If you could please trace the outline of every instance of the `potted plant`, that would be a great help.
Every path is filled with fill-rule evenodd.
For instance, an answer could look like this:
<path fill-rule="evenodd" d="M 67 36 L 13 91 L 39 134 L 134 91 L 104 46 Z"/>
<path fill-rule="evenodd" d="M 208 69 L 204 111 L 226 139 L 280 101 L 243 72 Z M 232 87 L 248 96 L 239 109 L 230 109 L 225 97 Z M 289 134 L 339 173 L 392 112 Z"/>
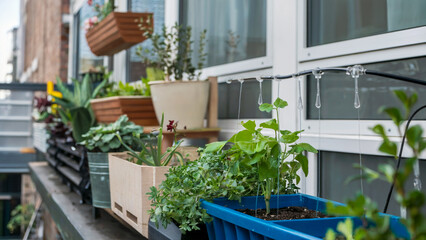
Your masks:
<path fill-rule="evenodd" d="M 94 207 L 105 208 L 111 208 L 110 193 L 108 157 L 108 153 L 115 152 L 123 152 L 125 149 L 117 136 L 118 135 L 125 144 L 131 146 L 136 146 L 137 140 L 143 136 L 143 128 L 129 121 L 128 117 L 126 115 L 122 115 L 116 122 L 106 125 L 102 124 L 98 126 L 90 128 L 88 132 L 83 135 L 83 141 L 78 143 L 85 146 L 88 150 L 87 154 L 89 167 L 92 196 L 92 203 Z"/>
<path fill-rule="evenodd" d="M 82 141 L 82 135 L 88 131 L 94 125 L 96 121 L 90 104 L 90 100 L 98 95 L 99 92 L 106 83 L 106 79 L 105 79 L 93 89 L 93 85 L 88 74 L 83 79 L 81 83 L 77 79 L 72 79 L 73 83 L 73 91 L 67 88 L 60 78 L 57 78 L 57 87 L 62 95 L 62 98 L 56 97 L 54 102 L 61 106 L 58 110 L 58 112 L 64 124 L 69 124 L 72 128 L 72 133 L 76 142 Z"/>
<path fill-rule="evenodd" d="M 159 124 L 156 116 L 150 95 L 149 85 L 147 83 L 147 79 L 142 79 L 142 85 L 131 85 L 128 83 L 123 84 L 120 80 L 119 84 L 110 83 L 101 91 L 100 98 L 90 100 L 95 115 L 98 122 L 103 123 L 110 123 L 115 121 L 122 115 L 127 115 L 130 121 L 142 126 L 156 126 Z"/>
<path fill-rule="evenodd" d="M 114 213 L 115 213 L 144 236 L 148 238 L 148 224 L 149 216 L 147 212 L 150 208 L 150 201 L 146 194 L 152 186 L 157 186 L 165 179 L 165 175 L 168 171 L 169 167 L 168 165 L 174 156 L 179 156 L 180 161 L 183 161 L 183 156 L 176 151 L 182 142 L 182 140 L 178 141 L 164 153 L 161 150 L 163 128 L 159 127 L 157 138 L 149 138 L 144 141 L 140 140 L 138 146 L 142 150 L 138 153 L 136 152 L 122 140 L 120 140 L 123 145 L 129 152 L 125 153 L 115 153 L 109 154 L 110 178 L 111 200 L 111 206 Z M 162 117 L 161 123 L 163 123 L 164 117 Z M 116 136 L 121 139 L 118 133 Z"/>
<path fill-rule="evenodd" d="M 47 140 L 49 137 L 47 130 L 47 124 L 53 122 L 54 115 L 51 112 L 50 108 L 52 103 L 48 100 L 47 95 L 43 97 L 34 97 L 34 107 L 32 115 L 33 121 L 32 127 L 33 133 L 33 144 L 35 148 L 44 153 L 46 153 L 48 147 L 47 144 Z"/>
<path fill-rule="evenodd" d="M 145 31 L 144 35 L 152 41 L 152 47 L 145 49 L 139 49 L 138 54 L 149 68 L 147 72 L 150 79 L 155 77 L 159 80 L 164 81 L 150 81 L 153 102 L 156 114 L 158 119 L 164 113 L 167 121 L 173 119 L 179 121 L 180 124 L 188 129 L 201 128 L 204 126 L 204 119 L 207 108 L 209 96 L 209 81 L 198 81 L 200 77 L 203 66 L 206 56 L 205 50 L 206 34 L 205 30 L 201 32 L 198 47 L 198 64 L 194 67 L 192 58 L 193 50 L 193 41 L 191 33 L 191 27 L 184 27 L 177 24 L 170 28 L 164 26 L 160 34 L 154 33 L 149 31 Z M 182 81 L 185 77 L 188 81 Z M 157 78 L 162 77 L 162 79 Z"/>
<path fill-rule="evenodd" d="M 115 12 L 114 0 L 109 0 L 103 6 L 96 4 L 93 9 L 97 12 L 97 16 L 87 19 L 85 23 L 87 41 L 90 48 L 93 53 L 98 56 L 112 55 L 130 47 L 145 40 L 147 38 L 142 34 L 144 33 L 139 26 L 143 25 L 145 30 L 152 31 L 153 23 L 152 13 Z M 94 5 L 92 0 L 88 0 L 87 2 L 90 6 Z"/>

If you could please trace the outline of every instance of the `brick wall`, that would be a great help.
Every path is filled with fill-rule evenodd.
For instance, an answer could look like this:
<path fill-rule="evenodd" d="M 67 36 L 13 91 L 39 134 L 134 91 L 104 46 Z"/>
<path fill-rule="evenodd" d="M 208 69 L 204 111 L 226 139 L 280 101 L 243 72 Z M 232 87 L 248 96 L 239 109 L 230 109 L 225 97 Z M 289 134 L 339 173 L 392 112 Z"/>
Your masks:
<path fill-rule="evenodd" d="M 25 12 L 26 18 L 24 18 L 25 23 L 25 48 L 24 71 L 31 72 L 27 81 L 36 82 L 45 82 L 49 80 L 55 80 L 57 76 L 64 80 L 67 78 L 68 64 L 68 46 L 69 26 L 62 23 L 62 14 L 69 14 L 69 0 L 28 0 L 25 6 Z M 32 67 L 37 60 L 37 68 Z"/>

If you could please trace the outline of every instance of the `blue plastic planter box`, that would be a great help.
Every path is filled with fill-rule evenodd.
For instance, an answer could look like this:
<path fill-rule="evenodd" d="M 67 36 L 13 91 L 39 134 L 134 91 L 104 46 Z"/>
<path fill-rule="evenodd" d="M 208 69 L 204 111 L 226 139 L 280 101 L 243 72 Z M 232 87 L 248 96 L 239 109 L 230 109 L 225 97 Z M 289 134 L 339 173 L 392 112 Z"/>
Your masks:
<path fill-rule="evenodd" d="M 207 213 L 213 217 L 213 222 L 206 224 L 210 240 L 235 239 L 239 239 L 243 240 L 250 239 L 314 239 L 318 240 L 323 238 L 329 228 L 336 229 L 338 222 L 343 221 L 346 217 L 338 217 L 291 220 L 268 221 L 257 218 L 235 211 L 235 209 L 256 209 L 256 197 L 252 197 L 243 197 L 240 204 L 238 201 L 231 201 L 223 198 L 214 199 L 214 204 L 203 200 L 201 206 L 207 210 Z M 279 208 L 292 206 L 305 207 L 312 210 L 324 211 L 326 204 L 329 200 L 302 194 L 286 195 L 272 196 L 270 202 L 271 208 L 276 208 L 278 198 L 279 200 Z M 404 227 L 399 222 L 399 218 L 392 216 L 391 223 L 392 230 L 402 237 L 407 237 L 408 235 Z M 265 208 L 264 198 L 259 196 L 257 199 L 257 208 Z M 354 227 L 361 226 L 361 220 L 354 218 Z M 332 202 L 337 205 L 342 205 L 342 203 Z"/>

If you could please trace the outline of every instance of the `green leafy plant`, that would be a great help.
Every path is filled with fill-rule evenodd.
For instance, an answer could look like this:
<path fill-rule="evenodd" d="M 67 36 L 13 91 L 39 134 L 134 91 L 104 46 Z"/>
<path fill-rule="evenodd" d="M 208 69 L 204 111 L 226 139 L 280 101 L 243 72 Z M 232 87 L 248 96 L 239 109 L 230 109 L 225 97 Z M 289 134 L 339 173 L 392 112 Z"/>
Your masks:
<path fill-rule="evenodd" d="M 132 85 L 128 83 L 122 83 L 121 81 L 117 83 L 109 83 L 103 91 L 99 96 L 99 97 L 104 98 L 102 97 L 123 96 L 150 96 L 150 93 L 149 86 L 146 79 L 142 79 L 142 84 L 144 85 Z"/>
<path fill-rule="evenodd" d="M 279 110 L 284 108 L 289 104 L 278 97 L 273 104 L 265 103 L 259 106 L 259 110 L 268 112 L 275 111 L 277 117 L 261 124 L 258 129 L 255 122 L 250 120 L 241 124 L 245 129 L 237 133 L 229 140 L 218 145 L 210 150 L 214 151 L 218 151 L 228 142 L 233 143 L 233 147 L 240 150 L 239 157 L 241 166 L 256 169 L 257 173 L 258 181 L 261 187 L 265 202 L 267 215 L 270 213 L 270 206 L 269 202 L 272 194 L 280 192 L 286 194 L 296 193 L 298 189 L 296 185 L 301 179 L 297 172 L 301 168 L 304 174 L 308 176 L 308 158 L 302 154 L 306 151 L 314 153 L 318 151 L 307 143 L 295 143 L 299 138 L 298 134 L 303 131 L 298 131 L 292 132 L 288 130 L 279 130 Z M 261 131 L 265 129 L 269 129 L 274 131 L 274 137 L 266 136 Z M 281 191 L 282 187 L 284 191 Z"/>
<path fill-rule="evenodd" d="M 173 146 L 168 148 L 166 152 L 162 153 L 163 128 L 161 127 L 159 129 L 158 135 L 156 138 L 157 144 L 153 144 L 153 138 L 148 138 L 144 141 L 138 139 L 138 146 L 142 150 L 138 153 L 136 152 L 124 142 L 120 135 L 116 134 L 122 145 L 129 151 L 128 153 L 131 157 L 129 160 L 139 165 L 144 164 L 150 166 L 167 166 L 174 156 L 178 156 L 177 157 L 181 164 L 183 164 L 183 156 L 176 150 L 181 144 L 184 140 L 180 140 L 174 143 Z M 163 112 L 161 122 L 161 126 L 163 126 L 164 118 L 164 114 Z"/>
<path fill-rule="evenodd" d="M 419 158 L 421 154 L 426 148 L 426 141 L 423 135 L 423 130 L 420 125 L 415 125 L 408 128 L 406 136 L 407 143 L 413 153 L 411 157 L 405 161 L 404 167 L 398 170 L 392 163 L 380 164 L 377 171 L 363 167 L 363 175 L 351 179 L 363 178 L 371 181 L 379 179 L 389 183 L 393 183 L 396 191 L 396 200 L 400 204 L 401 208 L 406 209 L 407 214 L 406 218 L 401 218 L 400 221 L 407 229 L 410 235 L 410 239 L 426 239 L 426 219 L 424 213 L 420 210 L 424 208 L 425 200 L 425 195 L 420 190 L 416 189 L 407 191 L 406 183 L 410 176 L 414 172 L 419 171 Z M 359 194 L 354 200 L 350 200 L 346 206 L 340 206 L 336 207 L 331 204 L 327 204 L 327 212 L 334 215 L 341 216 L 354 216 L 360 218 L 364 224 L 353 231 L 348 229 L 343 231 L 343 227 L 337 231 L 343 235 L 341 239 L 400 239 L 390 230 L 390 217 L 379 214 L 377 204 L 373 203 L 369 198 Z M 372 131 L 381 136 L 382 140 L 379 151 L 397 158 L 398 148 L 397 143 L 393 142 L 387 135 L 382 125 L 378 124 L 372 128 Z M 402 91 L 393 91 L 405 108 L 405 116 L 408 117 L 412 107 L 417 100 L 417 94 L 408 96 Z M 403 126 L 403 115 L 398 108 L 392 107 L 390 108 L 382 108 L 382 111 L 388 114 L 398 128 L 400 133 Z M 330 229 L 327 233 L 326 239 L 334 239 L 339 234 Z M 349 226 L 349 222 L 344 224 Z"/>
<path fill-rule="evenodd" d="M 65 124 L 70 124 L 72 128 L 74 138 L 76 142 L 82 141 L 82 135 L 88 131 L 95 123 L 95 117 L 90 105 L 90 100 L 96 97 L 99 92 L 104 86 L 108 80 L 104 79 L 94 90 L 89 75 L 85 75 L 81 83 L 77 79 L 72 79 L 74 88 L 71 92 L 59 77 L 57 79 L 57 83 L 56 85 L 58 89 L 62 94 L 62 98 L 55 98 L 55 103 L 59 104 L 61 107 L 58 112 L 62 120 Z"/>
<path fill-rule="evenodd" d="M 97 15 L 98 21 L 100 21 L 107 17 L 111 12 L 113 12 L 116 7 L 115 6 L 115 0 L 107 0 L 105 4 L 101 5 L 99 4 L 95 4 L 94 7 L 94 11 L 95 11 Z M 93 0 L 87 0 L 87 4 L 90 6 L 93 6 Z"/>
<path fill-rule="evenodd" d="M 8 229 L 12 234 L 22 226 L 26 229 L 30 222 L 30 221 L 35 209 L 33 204 L 28 204 L 26 205 L 19 205 L 14 209 L 12 210 L 11 214 L 11 218 L 8 223 L 7 226 Z"/>
<path fill-rule="evenodd" d="M 239 163 L 237 158 L 229 157 L 236 153 L 237 149 L 231 149 L 217 153 L 202 151 L 201 156 L 197 161 L 190 161 L 182 165 L 170 168 L 167 179 L 161 183 L 159 187 L 151 187 L 150 198 L 153 206 L 149 212 L 151 216 L 151 220 L 156 223 L 157 227 L 160 223 L 165 227 L 173 221 L 177 224 L 183 233 L 190 231 L 199 229 L 199 225 L 212 220 L 211 218 L 201 206 L 200 199 L 211 201 L 215 198 L 220 197 L 226 197 L 232 200 L 239 200 L 242 195 L 254 195 L 256 183 L 256 172 L 249 169 L 245 171 L 239 171 L 238 168 Z M 212 145 L 207 145 L 207 148 L 212 148 Z"/>
<path fill-rule="evenodd" d="M 192 28 L 188 26 L 186 27 L 176 24 L 169 29 L 164 25 L 160 34 L 154 32 L 150 29 L 147 29 L 141 22 L 140 26 L 143 31 L 145 36 L 152 42 L 152 47 L 143 49 L 139 47 L 136 53 L 147 66 L 164 72 L 165 81 L 168 81 L 172 76 L 177 80 L 183 79 L 184 75 L 188 77 L 188 79 L 199 79 L 207 54 L 205 53 L 206 37 L 206 30 L 203 30 L 200 35 L 198 50 L 198 63 L 194 66 L 192 57 L 193 51 Z M 162 79 L 154 79 L 158 81 Z"/>
<path fill-rule="evenodd" d="M 121 144 L 120 139 L 115 135 L 117 134 L 121 137 L 122 141 L 127 145 L 135 148 L 137 144 L 139 139 L 144 136 L 142 127 L 134 124 L 133 122 L 128 121 L 127 115 L 123 115 L 115 122 L 107 125 L 103 124 L 95 127 L 90 128 L 88 132 L 82 135 L 83 141 L 78 143 L 85 146 L 89 151 L 96 152 L 118 152 L 125 151 L 125 147 Z"/>

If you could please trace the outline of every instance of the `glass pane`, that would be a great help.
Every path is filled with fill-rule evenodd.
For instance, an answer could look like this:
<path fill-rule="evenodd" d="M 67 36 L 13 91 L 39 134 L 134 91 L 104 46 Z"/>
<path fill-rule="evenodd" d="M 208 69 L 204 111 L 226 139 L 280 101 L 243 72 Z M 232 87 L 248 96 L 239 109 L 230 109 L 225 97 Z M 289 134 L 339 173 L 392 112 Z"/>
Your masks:
<path fill-rule="evenodd" d="M 160 33 L 162 28 L 164 24 L 164 0 L 130 0 L 130 6 L 131 11 L 136 12 L 150 12 L 154 14 L 154 32 Z M 152 44 L 150 40 L 147 40 L 133 47 L 128 51 L 129 55 L 128 73 L 128 82 L 140 80 L 142 77 L 146 77 L 145 65 L 141 61 L 140 57 L 136 56 L 136 50 L 138 46 L 141 46 L 143 49 L 150 48 Z"/>
<path fill-rule="evenodd" d="M 205 29 L 207 30 L 207 43 L 206 50 L 208 54 L 205 67 L 213 66 L 254 58 L 266 56 L 266 1 L 250 0 L 207 0 L 203 1 L 195 0 L 180 0 L 180 20 L 181 24 L 192 27 L 194 39 L 194 46 L 198 46 L 198 42 L 200 32 Z M 194 54 L 194 64 L 198 62 L 198 54 Z M 194 47 L 196 53 L 198 48 Z"/>
<path fill-rule="evenodd" d="M 358 175 L 360 174 L 360 170 L 352 166 L 355 164 L 359 164 L 359 155 L 357 154 L 344 153 L 321 151 L 320 166 L 319 172 L 320 196 L 324 198 L 344 203 L 349 198 L 356 196 L 356 193 L 361 191 L 360 179 L 346 184 L 345 182 L 348 177 Z M 390 184 L 379 179 L 368 184 L 364 179 L 363 184 L 364 194 L 377 202 L 379 210 L 383 211 L 385 203 L 390 186 Z M 394 158 L 390 157 L 367 155 L 362 155 L 362 160 L 363 166 L 376 170 L 377 170 L 379 164 L 389 163 L 394 165 L 396 163 Z M 399 206 L 395 199 L 395 190 L 388 207 L 388 214 L 399 215 Z M 408 191 L 413 189 L 413 175 L 407 182 L 406 187 L 407 191 Z M 422 173 L 426 171 L 426 161 L 420 161 L 420 172 Z M 421 173 L 420 177 L 423 184 L 426 180 L 426 175 Z M 404 159 L 401 165 L 404 166 Z"/>
<path fill-rule="evenodd" d="M 75 56 L 77 56 L 76 62 L 76 66 L 77 71 L 76 75 L 80 76 L 83 73 L 100 71 L 99 67 L 103 65 L 103 57 L 98 57 L 93 54 L 88 46 L 87 41 L 85 36 L 86 32 L 84 28 L 84 21 L 89 18 L 97 15 L 92 6 L 89 6 L 85 0 L 79 12 L 78 17 L 77 25 L 75 30 L 78 31 L 77 36 L 78 36 L 77 43 L 77 52 Z M 102 5 L 105 0 L 94 0 L 92 5 L 98 4 Z"/>
<path fill-rule="evenodd" d="M 418 85 L 382 77 L 369 75 L 362 75 L 359 79 L 359 93 L 361 104 L 359 111 L 361 120 L 382 120 L 389 119 L 387 115 L 379 113 L 379 109 L 383 106 L 404 108 L 399 101 L 394 95 L 392 91 L 397 89 L 402 90 L 409 94 L 416 92 L 419 98 L 417 103 L 412 110 L 415 110 L 426 102 L 426 86 Z M 321 119 L 340 119 L 344 120 L 353 119 L 358 119 L 358 112 L 354 107 L 354 80 L 343 73 L 325 73 L 320 80 L 321 106 Z M 362 66 L 367 69 L 405 76 L 413 78 L 426 80 L 426 56 L 420 58 L 416 58 L 393 61 L 368 64 Z M 307 119 L 318 119 L 318 110 L 315 106 L 316 88 L 316 79 L 310 75 L 307 80 Z M 415 119 L 426 119 L 426 111 L 422 111 L 417 115 Z"/>
<path fill-rule="evenodd" d="M 308 0 L 307 30 L 308 28 L 307 46 L 309 47 L 329 43 L 358 38 L 395 31 L 426 25 L 426 16 L 424 12 L 426 8 L 426 1 L 422 0 L 412 0 L 408 1 L 400 0 L 377 0 L 373 1 L 369 0 L 345 1 L 337 0 L 324 0 L 320 1 L 314 0 Z"/>
<path fill-rule="evenodd" d="M 220 83 L 218 88 L 219 100 L 219 107 L 218 119 L 238 119 L 239 98 L 240 88 L 240 82 L 234 81 L 230 84 L 224 83 Z M 272 117 L 271 113 L 262 112 L 258 110 L 259 84 L 257 81 L 248 81 L 243 84 L 241 97 L 240 114 L 240 119 L 268 118 Z M 262 89 L 263 95 L 263 103 L 271 103 L 272 95 L 272 81 L 263 81 Z"/>

